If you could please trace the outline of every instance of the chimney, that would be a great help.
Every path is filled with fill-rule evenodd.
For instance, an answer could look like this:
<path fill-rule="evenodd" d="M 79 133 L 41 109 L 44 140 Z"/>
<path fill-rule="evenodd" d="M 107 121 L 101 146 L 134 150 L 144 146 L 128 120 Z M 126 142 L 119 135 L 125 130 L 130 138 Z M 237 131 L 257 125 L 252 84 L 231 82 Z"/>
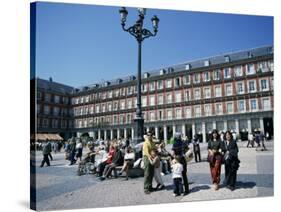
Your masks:
<path fill-rule="evenodd" d="M 49 77 L 49 82 L 53 82 L 53 81 L 52 77 Z"/>

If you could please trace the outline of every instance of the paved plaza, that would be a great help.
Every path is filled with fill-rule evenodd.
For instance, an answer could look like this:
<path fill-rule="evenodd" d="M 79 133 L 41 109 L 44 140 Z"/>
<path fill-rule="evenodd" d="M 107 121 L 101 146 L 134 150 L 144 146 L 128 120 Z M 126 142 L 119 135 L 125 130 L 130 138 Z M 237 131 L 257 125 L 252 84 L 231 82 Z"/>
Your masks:
<path fill-rule="evenodd" d="M 221 186 L 221 190 L 215 191 L 212 187 L 209 166 L 205 160 L 207 155 L 206 144 L 201 145 L 201 154 L 204 161 L 200 163 L 195 163 L 194 160 L 188 163 L 188 177 L 190 185 L 190 194 L 186 196 L 173 197 L 172 182 L 171 174 L 162 177 L 167 189 L 154 192 L 149 195 L 144 194 L 143 189 L 143 178 L 134 178 L 124 182 L 124 178 L 110 179 L 101 182 L 98 178 L 92 175 L 76 176 L 77 165 L 72 166 L 68 166 L 69 162 L 64 160 L 64 153 L 53 154 L 53 160 L 50 167 L 39 168 L 42 157 L 41 152 L 36 152 L 36 160 L 30 161 L 36 165 L 37 210 L 75 209 L 82 208 L 107 207 L 114 206 L 139 205 L 145 204 L 168 203 L 222 199 L 245 198 L 254 197 L 273 196 L 273 141 L 265 143 L 269 151 L 256 151 L 255 148 L 246 148 L 246 142 L 239 142 L 239 157 L 241 161 L 237 179 L 237 190 L 231 191 Z M 222 166 L 222 181 L 224 178 L 224 166 Z"/>

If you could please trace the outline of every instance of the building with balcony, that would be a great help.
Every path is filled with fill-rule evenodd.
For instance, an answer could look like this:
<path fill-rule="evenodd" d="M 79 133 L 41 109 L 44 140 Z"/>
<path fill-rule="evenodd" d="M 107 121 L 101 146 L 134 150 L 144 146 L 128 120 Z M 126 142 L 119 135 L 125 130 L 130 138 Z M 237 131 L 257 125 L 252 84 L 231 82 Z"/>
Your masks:
<path fill-rule="evenodd" d="M 274 103 L 273 93 L 274 89 L 273 82 L 274 65 L 273 58 L 273 47 L 268 46 L 240 51 L 192 61 L 151 71 L 143 72 L 142 79 L 142 106 L 145 130 L 153 130 L 156 138 L 166 141 L 172 137 L 175 132 L 179 132 L 190 138 L 197 134 L 203 142 L 207 141 L 209 133 L 214 129 L 221 131 L 231 130 L 246 137 L 249 132 L 260 130 L 273 136 L 273 113 Z M 63 101 L 64 96 L 54 97 L 60 94 L 55 92 L 48 95 L 39 85 L 37 95 L 39 112 L 38 123 L 42 130 L 46 125 L 50 129 L 51 126 L 66 126 L 62 131 L 75 132 L 78 137 L 85 135 L 98 139 L 133 138 L 134 132 L 134 121 L 136 106 L 136 87 L 137 83 L 135 75 L 77 88 L 67 87 L 67 96 L 72 105 L 59 104 L 63 107 L 57 108 L 56 101 Z M 69 116 L 64 124 L 53 116 L 65 109 L 72 112 L 66 112 Z M 43 84 L 49 82 L 42 80 Z M 53 102 L 48 104 L 48 99 Z"/>
<path fill-rule="evenodd" d="M 73 115 L 73 110 L 71 104 L 71 96 L 74 88 L 72 87 L 57 83 L 52 81 L 50 77 L 49 81 L 37 78 L 36 81 L 36 107 L 35 105 L 36 110 L 37 124 L 37 128 L 36 133 L 58 133 L 62 137 L 66 139 L 72 136 L 73 130 L 73 122 L 74 124 Z"/>
<path fill-rule="evenodd" d="M 177 131 L 189 137 L 197 134 L 206 143 L 209 132 L 216 128 L 220 131 L 231 130 L 242 135 L 259 129 L 273 136 L 273 74 L 274 70 L 273 59 L 273 47 L 263 47 L 243 51 L 235 52 L 189 62 L 144 73 L 142 77 L 142 100 L 143 116 L 145 120 L 145 128 L 154 131 L 156 137 L 166 141 Z M 74 126 L 78 136 L 86 133 L 97 139 L 130 138 L 134 135 L 133 123 L 136 105 L 136 79 L 133 75 L 126 78 L 122 78 L 76 89 L 72 97 L 72 103 L 74 114 Z"/>

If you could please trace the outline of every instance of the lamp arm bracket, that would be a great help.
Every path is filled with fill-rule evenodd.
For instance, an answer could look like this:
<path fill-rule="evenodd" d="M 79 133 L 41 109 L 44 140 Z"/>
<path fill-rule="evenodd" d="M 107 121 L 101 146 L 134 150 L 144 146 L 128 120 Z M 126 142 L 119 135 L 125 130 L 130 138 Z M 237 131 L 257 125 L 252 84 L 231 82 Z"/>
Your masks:
<path fill-rule="evenodd" d="M 122 29 L 127 32 L 128 32 L 136 38 L 138 38 L 138 35 L 137 30 L 135 25 L 131 26 L 132 27 L 125 28 L 125 24 L 122 24 Z"/>
<path fill-rule="evenodd" d="M 152 36 L 156 36 L 157 32 L 157 30 L 156 32 L 155 30 L 153 34 L 150 30 L 144 28 L 143 30 L 142 28 L 142 36 L 143 34 L 142 40 L 143 40 Z"/>

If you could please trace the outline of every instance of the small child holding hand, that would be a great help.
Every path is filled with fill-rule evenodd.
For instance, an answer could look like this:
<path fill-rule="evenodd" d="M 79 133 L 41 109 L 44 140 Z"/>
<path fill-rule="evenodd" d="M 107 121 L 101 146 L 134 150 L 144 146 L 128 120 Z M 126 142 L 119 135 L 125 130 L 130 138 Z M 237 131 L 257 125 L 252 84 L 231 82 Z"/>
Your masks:
<path fill-rule="evenodd" d="M 172 175 L 174 187 L 174 194 L 173 194 L 175 197 L 180 195 L 183 194 L 183 187 L 182 178 L 183 166 L 180 162 L 180 157 L 178 156 L 176 156 L 172 162 Z"/>

